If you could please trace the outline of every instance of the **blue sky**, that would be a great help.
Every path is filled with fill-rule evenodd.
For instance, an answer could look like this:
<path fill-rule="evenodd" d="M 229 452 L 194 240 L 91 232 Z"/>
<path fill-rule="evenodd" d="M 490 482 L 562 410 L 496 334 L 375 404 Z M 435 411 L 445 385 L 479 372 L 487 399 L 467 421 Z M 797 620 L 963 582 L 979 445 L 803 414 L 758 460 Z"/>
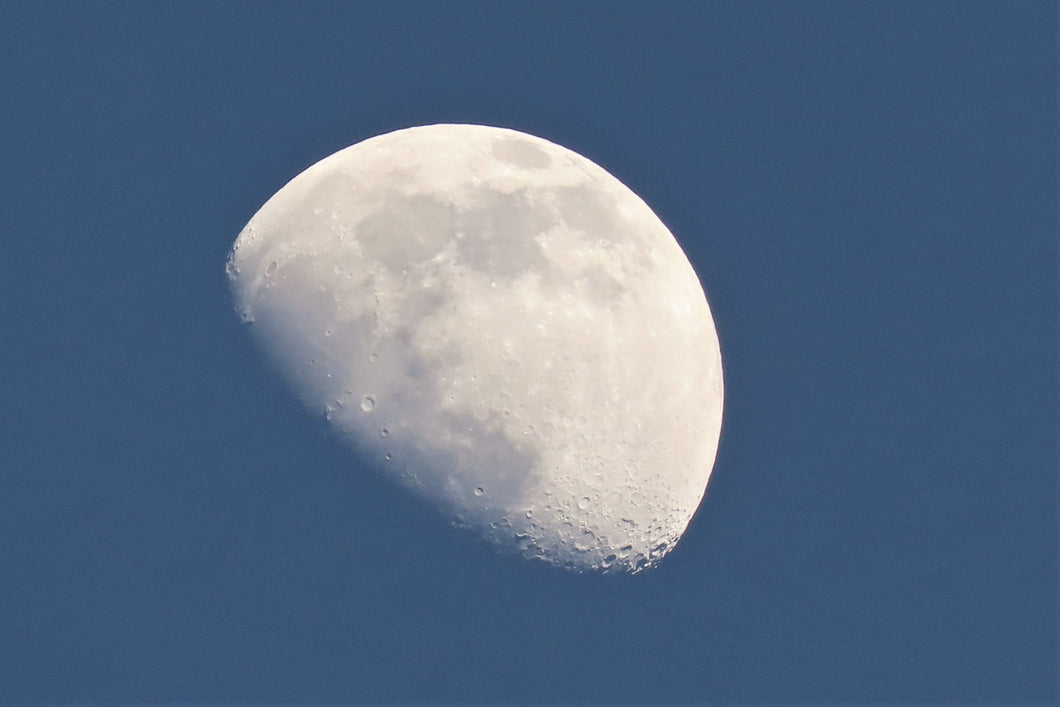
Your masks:
<path fill-rule="evenodd" d="M 916 2 L 548 3 L 26 3 L 0 2 L 0 209 L 4 262 L 0 285 L 0 700 L 580 700 L 650 702 L 725 700 L 1049 700 L 1057 698 L 1056 6 L 1050 3 Z M 626 578 L 579 577 L 498 555 L 371 473 L 301 407 L 267 366 L 234 315 L 222 265 L 236 234 L 267 197 L 312 162 L 371 135 L 436 121 L 502 125 L 542 136 L 594 159 L 642 196 L 674 232 L 704 284 L 717 322 L 725 366 L 726 414 L 718 460 L 704 501 L 681 543 L 656 571 Z"/>

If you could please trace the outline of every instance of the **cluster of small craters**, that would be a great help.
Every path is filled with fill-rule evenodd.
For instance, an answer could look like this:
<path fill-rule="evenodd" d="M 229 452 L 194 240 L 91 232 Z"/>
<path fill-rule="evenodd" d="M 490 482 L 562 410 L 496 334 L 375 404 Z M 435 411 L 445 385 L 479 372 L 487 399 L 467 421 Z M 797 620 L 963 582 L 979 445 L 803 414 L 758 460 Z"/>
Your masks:
<path fill-rule="evenodd" d="M 528 559 L 555 565 L 574 572 L 593 571 L 603 573 L 636 573 L 655 566 L 678 539 L 657 526 L 639 533 L 635 524 L 626 524 L 625 529 L 629 531 L 626 542 L 619 544 L 583 525 L 579 526 L 577 520 L 560 509 L 548 505 L 540 509 L 529 508 L 519 513 L 506 513 L 499 522 L 490 522 L 487 537 L 503 550 L 513 551 Z M 648 552 L 635 549 L 634 542 L 640 547 L 646 547 L 641 537 L 655 537 Z M 487 494 L 481 486 L 472 491 L 477 499 Z M 586 497 L 582 497 L 577 505 L 582 510 L 583 502 Z M 461 518 L 460 526 L 471 526 Z"/>

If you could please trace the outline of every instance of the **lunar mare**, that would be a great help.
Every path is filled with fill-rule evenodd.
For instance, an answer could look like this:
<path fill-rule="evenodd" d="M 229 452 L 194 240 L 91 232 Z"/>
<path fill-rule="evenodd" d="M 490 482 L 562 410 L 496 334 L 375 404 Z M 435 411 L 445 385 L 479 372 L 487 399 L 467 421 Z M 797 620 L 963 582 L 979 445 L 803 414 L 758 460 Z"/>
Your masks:
<path fill-rule="evenodd" d="M 712 470 L 720 433 L 723 393 L 720 351 L 711 313 L 697 276 L 671 233 L 643 201 L 605 170 L 569 149 L 514 130 L 472 125 L 435 125 L 399 130 L 352 145 L 306 169 L 267 201 L 239 234 L 226 265 L 238 312 L 306 404 L 388 475 L 420 494 L 459 524 L 473 528 L 500 547 L 574 570 L 635 571 L 654 565 L 679 539 L 699 505 Z"/>

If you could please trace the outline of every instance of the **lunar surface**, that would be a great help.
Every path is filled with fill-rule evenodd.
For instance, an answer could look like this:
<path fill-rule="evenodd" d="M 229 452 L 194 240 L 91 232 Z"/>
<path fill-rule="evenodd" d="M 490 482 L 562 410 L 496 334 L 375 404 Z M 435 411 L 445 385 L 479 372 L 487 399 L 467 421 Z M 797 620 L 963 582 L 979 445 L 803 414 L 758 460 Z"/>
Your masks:
<path fill-rule="evenodd" d="M 634 572 L 652 566 L 675 546 L 700 503 L 713 467 L 721 425 L 723 390 L 719 341 L 701 284 L 673 235 L 641 199 L 602 168 L 567 148 L 513 130 L 473 125 L 429 125 L 390 132 L 343 149 L 302 172 L 265 203 L 239 234 L 226 267 L 238 312 L 306 405 L 388 475 L 427 499 L 458 525 L 476 530 L 495 545 L 569 569 Z"/>

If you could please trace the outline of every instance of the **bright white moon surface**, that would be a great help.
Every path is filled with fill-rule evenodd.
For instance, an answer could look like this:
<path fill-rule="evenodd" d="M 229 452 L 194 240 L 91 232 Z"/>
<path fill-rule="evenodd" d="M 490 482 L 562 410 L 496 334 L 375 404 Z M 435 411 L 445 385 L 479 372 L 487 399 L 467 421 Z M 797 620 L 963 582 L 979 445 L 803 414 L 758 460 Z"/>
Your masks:
<path fill-rule="evenodd" d="M 723 387 L 719 342 L 702 286 L 675 238 L 645 202 L 601 167 L 567 148 L 515 130 L 473 125 L 443 124 L 398 130 L 350 146 L 309 167 L 272 196 L 240 232 L 226 267 L 239 313 L 305 404 L 390 477 L 424 497 L 458 525 L 476 530 L 495 545 L 572 570 L 637 571 L 652 566 L 675 546 L 702 500 L 715 459 L 722 417 Z"/>

